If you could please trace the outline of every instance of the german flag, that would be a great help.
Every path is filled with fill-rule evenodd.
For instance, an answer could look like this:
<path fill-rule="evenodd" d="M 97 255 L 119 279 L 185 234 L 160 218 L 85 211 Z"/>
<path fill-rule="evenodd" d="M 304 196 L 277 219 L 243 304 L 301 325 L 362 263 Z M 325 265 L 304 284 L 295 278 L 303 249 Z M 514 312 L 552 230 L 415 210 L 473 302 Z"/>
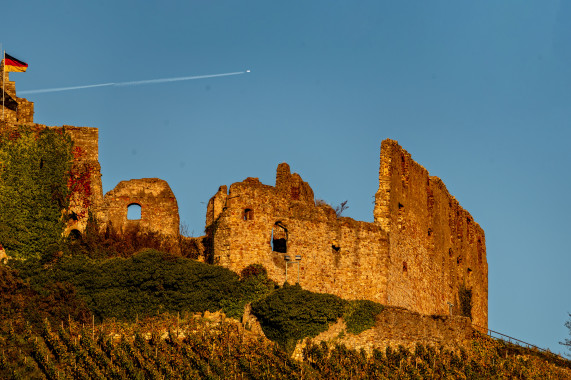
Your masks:
<path fill-rule="evenodd" d="M 24 72 L 27 70 L 28 64 L 13 57 L 5 53 L 5 57 L 3 61 L 4 71 L 7 72 Z"/>

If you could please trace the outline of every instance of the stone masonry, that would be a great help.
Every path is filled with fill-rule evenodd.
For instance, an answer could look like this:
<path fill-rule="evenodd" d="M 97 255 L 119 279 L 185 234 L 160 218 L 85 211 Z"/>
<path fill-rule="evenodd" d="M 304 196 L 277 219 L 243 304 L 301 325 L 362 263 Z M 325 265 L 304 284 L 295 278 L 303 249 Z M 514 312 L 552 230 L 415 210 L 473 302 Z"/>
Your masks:
<path fill-rule="evenodd" d="M 379 187 L 375 196 L 374 221 L 370 223 L 337 216 L 333 207 L 315 200 L 312 188 L 284 162 L 277 167 L 275 187 L 263 184 L 256 178 L 248 178 L 229 187 L 223 185 L 207 204 L 205 250 L 214 262 L 238 272 L 251 264 L 263 264 L 271 278 L 279 283 L 288 282 L 299 282 L 302 287 L 311 291 L 331 293 L 347 299 L 366 299 L 428 315 L 459 314 L 459 289 L 464 287 L 472 291 L 472 321 L 475 326 L 487 327 L 488 275 L 484 231 L 448 192 L 440 178 L 432 176 L 393 140 L 383 140 L 380 153 Z M 98 151 L 98 130 L 94 128 L 63 126 L 50 128 L 33 122 L 33 103 L 17 97 L 15 87 L 7 72 L 2 79 L 6 81 L 6 101 L 5 120 L 0 122 L 0 129 L 24 127 L 34 130 L 53 128 L 69 133 L 74 143 L 74 158 L 70 181 L 82 185 L 74 187 L 68 212 L 69 220 L 65 233 L 84 232 L 90 212 L 104 226 L 109 226 L 121 233 L 136 227 L 172 237 L 179 237 L 179 218 L 176 198 L 166 182 L 157 178 L 123 181 L 103 197 Z M 127 209 L 133 205 L 141 205 L 141 219 L 132 220 L 127 219 Z"/>
<path fill-rule="evenodd" d="M 5 93 L 7 106 L 4 111 L 4 120 L 0 121 L 0 129 L 15 129 L 23 127 L 38 131 L 46 128 L 58 130 L 69 134 L 73 142 L 73 159 L 70 183 L 77 183 L 72 188 L 69 208 L 66 212 L 68 221 L 64 234 L 68 234 L 73 231 L 80 234 L 85 230 L 90 213 L 96 218 L 103 228 L 110 226 L 120 233 L 136 226 L 141 229 L 159 233 L 169 238 L 178 237 L 179 229 L 179 218 L 177 201 L 168 184 L 164 181 L 156 178 L 125 181 L 120 182 L 117 187 L 103 196 L 100 164 L 98 160 L 98 128 L 66 126 L 58 127 L 50 127 L 33 122 L 33 103 L 17 96 L 14 82 L 9 80 L 9 73 L 5 73 L 3 78 L 6 82 Z M 141 206 L 141 220 L 127 220 L 127 208 L 133 204 Z"/>
<path fill-rule="evenodd" d="M 170 187 L 166 181 L 155 178 L 145 178 L 121 182 L 104 196 L 103 205 L 100 211 L 99 219 L 111 225 L 119 231 L 126 232 L 130 229 L 142 229 L 170 236 L 176 236 L 179 231 L 179 218 L 177 201 Z M 132 220 L 127 218 L 128 206 L 137 205 L 141 207 L 141 218 Z"/>
<path fill-rule="evenodd" d="M 398 307 L 386 307 L 376 318 L 375 326 L 357 335 L 351 334 L 346 331 L 346 325 L 343 319 L 332 325 L 325 331 L 313 338 L 308 339 L 313 343 L 326 342 L 330 344 L 342 344 L 357 350 L 363 350 L 371 356 L 373 349 L 383 350 L 390 346 L 394 349 L 401 345 L 413 352 L 417 343 L 434 347 L 443 346 L 454 351 L 460 348 L 468 349 L 475 332 L 469 318 L 460 316 L 429 316 Z M 292 357 L 301 359 L 303 349 L 308 342 L 305 340 L 297 343 Z"/>
<path fill-rule="evenodd" d="M 222 186 L 209 202 L 206 215 L 208 239 L 211 243 L 215 262 L 238 272 L 251 264 L 258 263 L 267 268 L 270 278 L 282 284 L 285 280 L 287 264 L 289 283 L 299 282 L 303 288 L 314 291 L 334 294 L 347 299 L 366 299 L 427 314 L 448 315 L 452 306 L 453 313 L 459 313 L 459 290 L 462 285 L 472 291 L 472 308 L 473 324 L 487 328 L 487 268 L 484 231 L 449 193 L 441 180 L 432 176 L 393 140 L 384 140 L 381 146 L 379 189 L 375 196 L 374 223 L 368 223 L 337 216 L 330 206 L 314 201 L 312 188 L 297 174 L 291 174 L 289 166 L 283 163 L 278 166 L 275 186 L 264 185 L 256 178 L 248 178 L 229 187 Z"/>

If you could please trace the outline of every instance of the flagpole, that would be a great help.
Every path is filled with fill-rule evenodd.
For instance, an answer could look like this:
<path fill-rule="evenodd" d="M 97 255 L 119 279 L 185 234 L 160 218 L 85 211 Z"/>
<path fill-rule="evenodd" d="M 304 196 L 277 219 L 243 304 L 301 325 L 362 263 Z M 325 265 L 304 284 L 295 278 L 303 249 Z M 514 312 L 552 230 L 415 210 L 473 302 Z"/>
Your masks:
<path fill-rule="evenodd" d="M 2 50 L 3 57 L 2 64 L 2 121 L 4 121 L 5 120 L 4 115 L 5 94 L 5 52 L 0 43 L 0 47 Z"/>

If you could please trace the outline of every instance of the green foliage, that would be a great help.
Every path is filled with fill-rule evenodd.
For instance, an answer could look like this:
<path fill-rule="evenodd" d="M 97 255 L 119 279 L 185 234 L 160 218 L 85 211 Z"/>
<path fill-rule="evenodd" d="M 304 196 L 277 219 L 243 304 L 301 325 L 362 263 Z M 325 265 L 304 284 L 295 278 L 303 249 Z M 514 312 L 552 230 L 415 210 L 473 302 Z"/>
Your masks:
<path fill-rule="evenodd" d="M 229 317 L 238 319 L 242 317 L 246 304 L 260 300 L 269 295 L 278 285 L 268 278 L 266 269 L 260 264 L 252 264 L 244 269 L 241 273 L 239 284 L 233 297 L 222 300 L 221 304 L 224 312 Z"/>
<path fill-rule="evenodd" d="M 63 320 L 73 319 L 80 322 L 85 323 L 89 320 L 89 311 L 84 303 L 78 298 L 74 288 L 70 284 L 62 283 L 52 283 L 40 287 L 41 292 L 37 292 L 19 278 L 16 272 L 0 264 L 0 346 L 2 350 L 0 358 L 0 378 L 40 378 L 34 374 L 37 369 L 33 362 L 26 359 L 22 352 L 31 353 L 34 347 L 28 336 L 34 331 L 39 334 L 47 323 L 46 318 L 53 323 L 59 323 Z"/>
<path fill-rule="evenodd" d="M 12 349 L 12 341 L 7 342 L 0 354 L 0 378 L 71 378 L 142 379 L 147 378 L 178 379 L 369 379 L 565 379 L 570 377 L 571 362 L 536 357 L 527 349 L 514 350 L 511 346 L 484 336 L 475 336 L 468 347 L 458 350 L 419 344 L 412 350 L 399 346 L 373 350 L 370 354 L 340 345 L 316 344 L 310 343 L 303 349 L 303 361 L 295 361 L 279 346 L 247 334 L 237 324 L 187 317 L 179 318 L 163 315 L 128 325 L 106 324 L 85 328 L 73 322 L 53 328 L 46 322 L 39 331 L 28 331 L 12 338 L 25 340 L 29 344 L 20 351 Z M 165 335 L 165 328 L 176 324 L 177 332 L 170 331 Z"/>
<path fill-rule="evenodd" d="M 35 289 L 54 282 L 67 282 L 74 285 L 97 319 L 116 318 L 120 320 L 130 320 L 167 311 L 172 312 L 186 311 L 190 312 L 215 311 L 222 309 L 232 316 L 240 316 L 246 303 L 267 294 L 273 288 L 274 284 L 257 276 L 241 281 L 237 274 L 225 268 L 202 263 L 153 250 L 147 250 L 128 258 L 117 258 L 98 260 L 82 256 L 66 256 L 46 269 L 39 261 L 17 262 L 13 263 Z"/>
<path fill-rule="evenodd" d="M 257 301 L 252 304 L 252 312 L 258 319 L 266 336 L 270 339 L 277 342 L 289 352 L 291 352 L 299 340 L 308 337 L 313 337 L 328 329 L 329 325 L 337 321 L 340 317 L 344 318 L 347 324 L 347 332 L 357 334 L 375 326 L 375 317 L 385 308 L 380 304 L 366 300 L 348 301 L 330 294 L 316 293 L 304 290 L 297 284 L 292 286 L 286 283 L 284 287 Z"/>
<path fill-rule="evenodd" d="M 465 284 L 461 284 L 459 288 L 458 296 L 459 300 L 460 312 L 461 315 L 472 319 L 472 289 L 467 288 Z"/>
<path fill-rule="evenodd" d="M 352 334 L 359 334 L 362 332 L 375 326 L 375 318 L 379 313 L 383 311 L 384 307 L 383 305 L 367 300 L 357 300 L 355 301 L 349 301 L 344 316 L 347 327 L 347 331 Z"/>
<path fill-rule="evenodd" d="M 103 229 L 91 212 L 89 213 L 85 231 L 79 239 L 75 239 L 71 236 L 66 240 L 63 250 L 67 255 L 83 255 L 91 258 L 98 259 L 121 257 L 132 257 L 135 253 L 145 249 L 153 249 L 168 252 L 173 246 L 172 242 L 164 237 L 159 233 L 142 229 L 138 226 L 121 233 L 117 232 L 115 229 L 108 225 Z"/>
<path fill-rule="evenodd" d="M 38 258 L 43 255 L 52 255 L 61 248 L 63 227 L 62 212 L 69 204 L 69 191 L 67 182 L 72 160 L 72 141 L 68 134 L 48 129 L 37 132 L 20 130 L 0 132 L 0 240 L 10 257 L 19 259 Z"/>
<path fill-rule="evenodd" d="M 343 315 L 344 307 L 344 301 L 339 297 L 328 294 L 315 293 L 302 289 L 298 284 L 290 285 L 286 283 L 283 288 L 275 291 L 268 296 L 252 304 L 252 312 L 258 319 L 266 336 L 270 339 L 277 342 L 289 352 L 293 350 L 297 341 L 306 337 L 313 337 L 326 330 L 330 324 L 334 322 Z"/>

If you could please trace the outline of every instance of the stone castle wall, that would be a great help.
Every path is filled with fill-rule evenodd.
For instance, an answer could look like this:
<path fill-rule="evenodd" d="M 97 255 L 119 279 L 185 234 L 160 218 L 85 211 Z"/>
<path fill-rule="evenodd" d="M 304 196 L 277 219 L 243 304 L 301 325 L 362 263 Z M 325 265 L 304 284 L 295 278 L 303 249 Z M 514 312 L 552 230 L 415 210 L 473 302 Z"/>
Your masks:
<path fill-rule="evenodd" d="M 3 68 L 0 64 L 0 103 L 4 102 L 3 117 L 3 121 L 11 123 L 25 124 L 26 123 L 33 123 L 34 108 L 34 104 L 26 99 L 17 97 L 15 83 L 9 79 L 9 72 L 4 72 Z"/>
<path fill-rule="evenodd" d="M 74 144 L 72 149 L 73 157 L 72 167 L 68 183 L 71 190 L 69 207 L 66 213 L 68 221 L 64 233 L 67 234 L 72 230 L 83 231 L 86 226 L 90 210 L 94 210 L 101 206 L 102 202 L 102 186 L 100 165 L 98 159 L 98 129 L 96 128 L 65 126 L 59 127 L 53 127 L 31 122 L 24 124 L 5 121 L 0 123 L 0 128 L 4 130 L 18 130 L 18 128 L 24 127 L 38 132 L 45 129 L 60 131 L 69 134 Z"/>
<path fill-rule="evenodd" d="M 99 220 L 114 227 L 117 231 L 124 232 L 131 230 L 144 230 L 171 236 L 177 236 L 179 231 L 179 217 L 177 201 L 170 187 L 166 181 L 156 178 L 145 178 L 120 182 L 114 189 L 105 194 L 102 206 L 99 211 Z M 140 219 L 128 219 L 128 207 L 132 205 L 137 205 L 141 207 Z"/>
<path fill-rule="evenodd" d="M 97 128 L 67 126 L 55 127 L 34 123 L 33 118 L 34 114 L 33 103 L 23 98 L 17 98 L 15 83 L 9 80 L 9 73 L 5 73 L 1 79 L 5 80 L 5 99 L 4 120 L 0 121 L 0 129 L 15 129 L 23 127 L 38 131 L 44 129 L 58 130 L 69 134 L 73 142 L 73 159 L 69 182 L 71 190 L 70 204 L 66 214 L 67 224 L 64 234 L 66 235 L 74 231 L 80 234 L 86 229 L 90 211 L 101 224 L 101 227 L 112 226 L 118 232 L 122 232 L 132 227 L 137 227 L 160 233 L 169 237 L 178 237 L 179 229 L 179 219 L 177 202 L 168 184 L 164 181 L 157 179 L 147 179 L 124 181 L 120 183 L 104 197 L 101 178 L 101 168 L 98 158 L 98 149 L 99 133 Z M 141 220 L 127 220 L 127 209 L 130 204 L 139 204 L 142 208 Z M 0 93 L 2 87 L 0 81 Z"/>
<path fill-rule="evenodd" d="M 470 319 L 462 316 L 431 316 L 396 307 L 387 307 L 376 317 L 375 326 L 357 335 L 346 333 L 346 323 L 341 319 L 335 324 L 330 326 L 328 330 L 309 340 L 314 343 L 325 342 L 332 344 L 342 344 L 357 350 L 363 349 L 369 356 L 375 348 L 383 351 L 388 347 L 395 349 L 400 345 L 413 352 L 417 344 L 429 345 L 433 347 L 444 347 L 455 351 L 461 348 L 469 349 L 471 340 L 474 336 L 475 332 Z M 292 357 L 300 358 L 307 341 L 298 342 Z"/>
<path fill-rule="evenodd" d="M 458 289 L 463 285 L 472 290 L 472 316 L 475 325 L 487 327 L 488 271 L 485 248 L 485 233 L 468 212 L 461 207 L 456 199 L 449 194 L 443 182 L 437 177 L 429 176 L 428 171 L 413 160 L 410 155 L 393 140 L 384 140 L 381 146 L 381 161 L 379 177 L 379 189 L 375 197 L 374 221 L 390 233 L 388 292 L 390 296 L 389 304 L 428 314 L 449 314 L 449 303 L 455 305 L 454 310 L 459 311 Z"/>
<path fill-rule="evenodd" d="M 349 299 L 367 299 L 428 314 L 444 315 L 460 313 L 459 290 L 463 286 L 472 291 L 472 316 L 475 325 L 487 327 L 487 267 L 484 231 L 448 192 L 442 181 L 438 177 L 433 177 L 393 140 L 384 140 L 381 146 L 379 189 L 375 196 L 374 223 L 356 221 L 350 218 L 338 217 L 329 205 L 315 203 L 312 189 L 296 174 L 290 174 L 289 166 L 282 164 L 278 166 L 275 186 L 263 185 L 255 177 L 231 185 L 228 192 L 224 185 L 207 205 L 207 231 L 212 242 L 215 262 L 238 272 L 250 264 L 259 263 L 266 267 L 271 278 L 282 284 L 285 280 L 287 265 L 289 282 L 297 282 L 298 272 L 300 285 L 309 290 L 334 294 Z M 298 254 L 302 260 L 294 260 Z"/>
<path fill-rule="evenodd" d="M 267 268 L 270 277 L 280 283 L 284 283 L 288 265 L 288 282 L 293 283 L 299 281 L 302 287 L 310 290 L 329 293 L 352 299 L 366 298 L 385 303 L 386 275 L 388 237 L 381 227 L 370 223 L 354 221 L 350 218 L 337 218 L 333 209 L 327 205 L 316 205 L 313 199 L 313 190 L 296 174 L 291 175 L 287 164 L 280 164 L 277 171 L 276 186 L 263 185 L 255 178 L 249 178 L 242 182 L 233 184 L 226 195 L 224 186 L 209 202 L 207 215 L 216 215 L 215 209 L 219 211 L 217 220 L 206 229 L 213 235 L 215 262 L 238 272 L 250 264 L 258 263 Z M 219 205 L 224 199 L 226 203 L 221 211 Z M 286 255 L 290 258 L 289 262 L 283 259 Z M 296 260 L 297 255 L 301 255 L 301 260 Z"/>

